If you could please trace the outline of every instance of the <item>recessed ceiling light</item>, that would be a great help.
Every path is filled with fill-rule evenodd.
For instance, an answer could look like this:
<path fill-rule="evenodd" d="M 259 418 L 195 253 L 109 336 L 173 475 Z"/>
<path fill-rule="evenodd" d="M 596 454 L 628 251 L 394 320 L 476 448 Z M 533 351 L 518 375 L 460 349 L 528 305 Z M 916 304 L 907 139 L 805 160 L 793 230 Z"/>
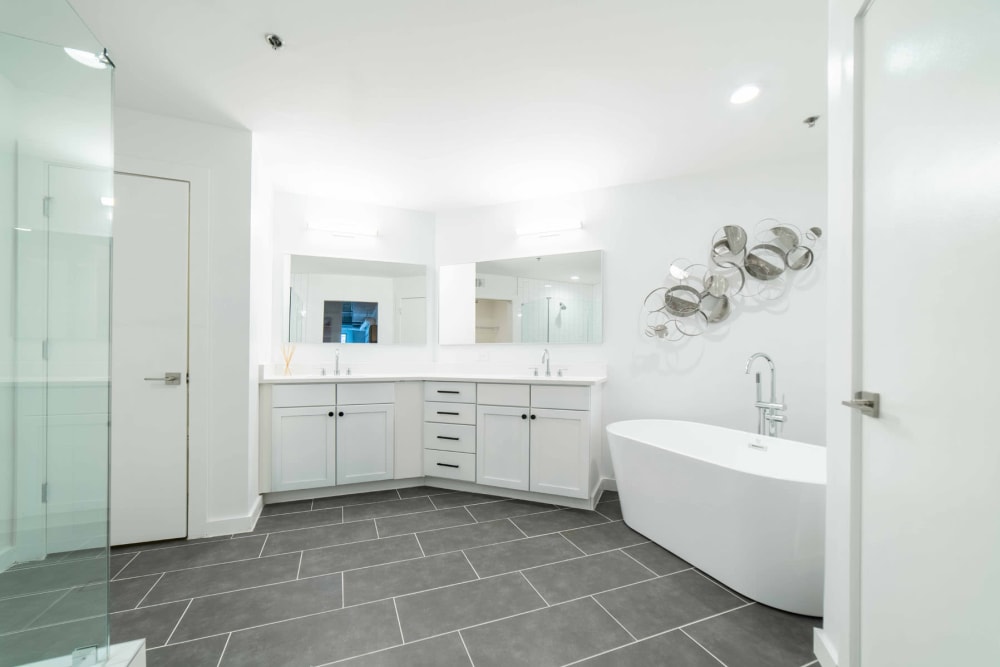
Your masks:
<path fill-rule="evenodd" d="M 109 63 L 103 58 L 103 54 L 97 54 L 82 50 L 65 47 L 64 50 L 67 55 L 77 62 L 88 67 L 95 69 L 107 69 Z"/>
<path fill-rule="evenodd" d="M 730 98 L 730 102 L 733 104 L 743 104 L 753 100 L 759 96 L 761 90 L 758 86 L 751 84 L 741 86 L 741 87 L 734 91 Z"/>
<path fill-rule="evenodd" d="M 576 281 L 580 280 L 580 276 L 574 275 L 570 277 L 570 280 L 575 281 Z"/>
<path fill-rule="evenodd" d="M 550 288 L 553 286 L 550 284 L 545 284 L 544 287 L 546 288 Z"/>

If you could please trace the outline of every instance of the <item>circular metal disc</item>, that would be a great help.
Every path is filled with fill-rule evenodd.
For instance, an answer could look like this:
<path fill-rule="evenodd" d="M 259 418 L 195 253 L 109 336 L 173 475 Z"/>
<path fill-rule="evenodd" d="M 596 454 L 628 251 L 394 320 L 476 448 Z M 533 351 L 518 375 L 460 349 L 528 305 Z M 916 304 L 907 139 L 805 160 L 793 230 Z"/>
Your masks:
<path fill-rule="evenodd" d="M 785 271 L 785 250 L 770 244 L 761 244 L 751 248 L 745 261 L 745 269 L 750 276 L 762 281 L 769 281 L 777 278 Z"/>
<path fill-rule="evenodd" d="M 699 292 L 690 286 L 684 285 L 679 285 L 667 289 L 664 298 L 664 309 L 669 313 L 678 317 L 688 317 L 698 312 L 700 305 L 701 298 Z"/>

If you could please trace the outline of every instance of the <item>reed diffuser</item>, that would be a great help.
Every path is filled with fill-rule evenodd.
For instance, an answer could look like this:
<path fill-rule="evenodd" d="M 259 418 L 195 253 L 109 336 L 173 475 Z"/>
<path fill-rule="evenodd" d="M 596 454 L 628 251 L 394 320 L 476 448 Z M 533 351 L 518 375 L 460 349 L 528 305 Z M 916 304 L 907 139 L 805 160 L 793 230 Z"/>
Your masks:
<path fill-rule="evenodd" d="M 296 348 L 294 344 L 281 344 L 281 352 L 284 359 L 284 375 L 291 375 L 290 367 Z"/>

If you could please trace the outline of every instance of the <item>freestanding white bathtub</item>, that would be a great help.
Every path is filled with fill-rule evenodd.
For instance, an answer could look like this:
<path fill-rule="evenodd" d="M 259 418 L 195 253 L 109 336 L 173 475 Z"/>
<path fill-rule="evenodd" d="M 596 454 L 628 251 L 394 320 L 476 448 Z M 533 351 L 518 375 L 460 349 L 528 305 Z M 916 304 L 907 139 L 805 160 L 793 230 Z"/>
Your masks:
<path fill-rule="evenodd" d="M 690 422 L 661 420 L 636 420 L 611 423 L 607 428 L 611 455 L 624 519 L 629 526 L 751 600 L 794 613 L 813 616 L 822 616 L 826 466 L 823 447 Z"/>

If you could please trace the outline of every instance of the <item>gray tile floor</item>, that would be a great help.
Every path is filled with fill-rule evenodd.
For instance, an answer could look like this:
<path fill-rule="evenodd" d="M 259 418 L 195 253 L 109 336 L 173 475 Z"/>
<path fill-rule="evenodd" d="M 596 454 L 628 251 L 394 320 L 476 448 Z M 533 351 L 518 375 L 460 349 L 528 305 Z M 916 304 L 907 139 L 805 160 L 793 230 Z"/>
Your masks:
<path fill-rule="evenodd" d="M 514 500 L 421 487 L 267 506 L 253 533 L 197 541 L 115 548 L 112 557 L 112 641 L 147 637 L 149 667 L 366 665 L 451 666 L 670 665 L 700 667 L 800 667 L 813 664 L 812 629 L 820 620 L 791 615 L 742 599 L 623 524 L 616 495 L 607 493 L 594 513 Z"/>

